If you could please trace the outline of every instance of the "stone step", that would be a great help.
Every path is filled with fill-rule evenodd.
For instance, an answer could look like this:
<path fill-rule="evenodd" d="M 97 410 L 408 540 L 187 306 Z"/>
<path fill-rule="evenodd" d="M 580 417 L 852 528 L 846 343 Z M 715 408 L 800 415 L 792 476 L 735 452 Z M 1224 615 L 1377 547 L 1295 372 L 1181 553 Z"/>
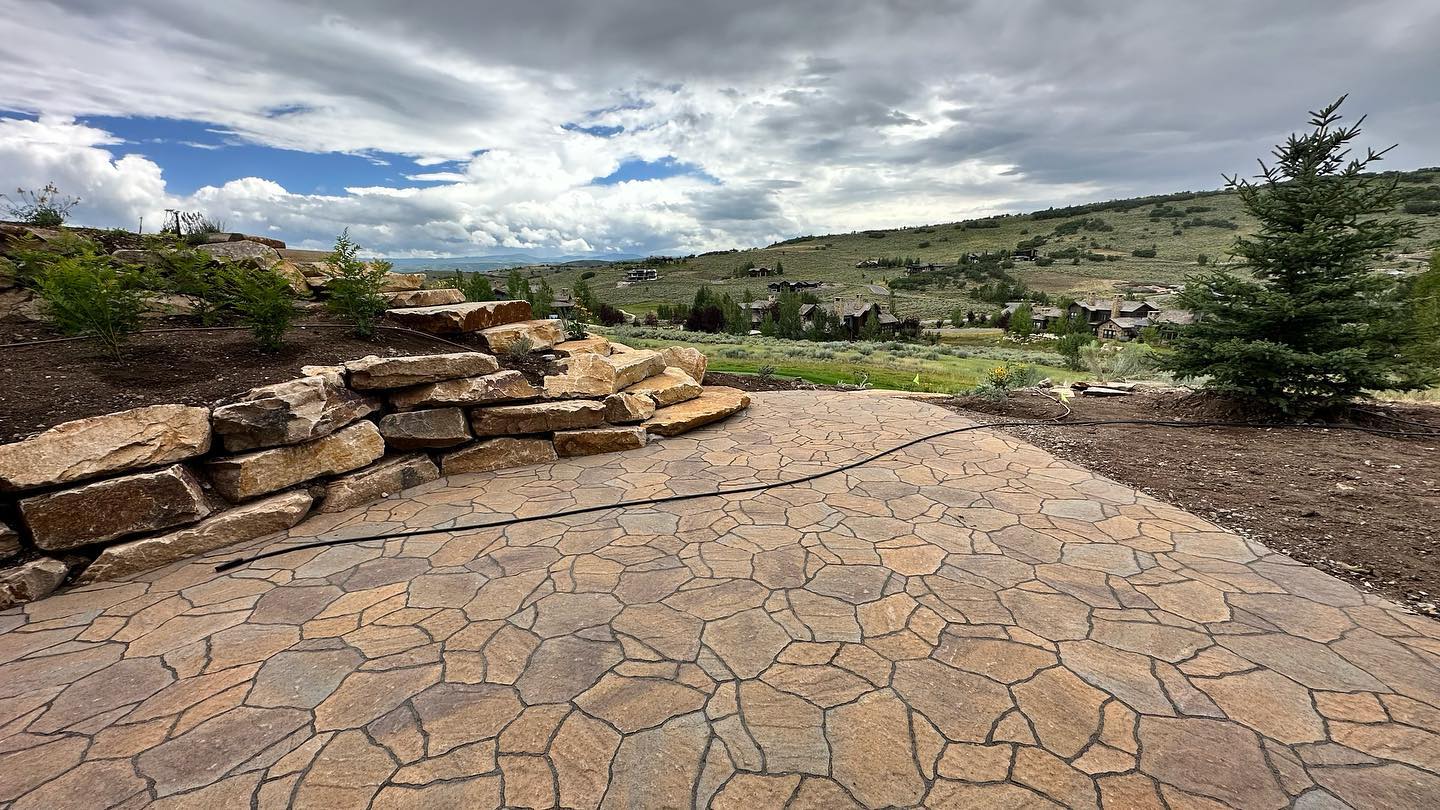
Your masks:
<path fill-rule="evenodd" d="M 545 396 L 549 398 L 588 397 L 603 397 L 620 391 L 664 370 L 665 364 L 659 353 L 649 350 L 632 350 L 624 353 L 602 356 L 595 354 L 579 354 L 563 361 L 563 373 L 546 377 L 543 385 Z"/>
<path fill-rule="evenodd" d="M 623 389 L 623 393 L 637 394 L 649 396 L 659 408 L 672 406 L 700 397 L 703 389 L 691 376 L 681 369 L 670 367 L 635 384 Z"/>
<path fill-rule="evenodd" d="M 468 333 L 532 319 L 531 305 L 525 301 L 503 300 L 501 301 L 475 302 L 419 307 L 394 308 L 387 311 L 386 318 L 395 325 L 438 335 Z"/>
<path fill-rule="evenodd" d="M 714 386 L 706 388 L 700 396 L 682 403 L 659 409 L 642 425 L 649 433 L 661 436 L 675 436 L 722 419 L 748 407 L 750 399 L 747 393 L 730 387 Z"/>

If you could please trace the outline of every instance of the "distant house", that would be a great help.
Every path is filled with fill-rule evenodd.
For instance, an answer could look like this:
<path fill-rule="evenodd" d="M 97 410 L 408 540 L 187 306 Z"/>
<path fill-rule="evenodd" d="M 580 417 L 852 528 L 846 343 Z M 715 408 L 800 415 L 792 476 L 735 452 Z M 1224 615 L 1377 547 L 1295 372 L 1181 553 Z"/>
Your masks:
<path fill-rule="evenodd" d="M 626 281 L 633 283 L 655 281 L 659 278 L 657 269 L 653 268 L 631 268 L 626 271 Z"/>
<path fill-rule="evenodd" d="M 942 269 L 945 265 L 930 263 L 925 264 L 908 264 L 905 268 L 906 275 L 913 275 Z"/>
<path fill-rule="evenodd" d="M 763 277 L 767 277 L 775 274 L 775 272 L 772 268 L 762 266 L 758 267 L 753 267 L 748 269 L 748 274 L 750 278 Z"/>
<path fill-rule="evenodd" d="M 767 286 L 770 291 L 779 293 L 790 292 L 796 292 L 802 290 L 821 288 L 822 282 L 816 281 L 797 281 L 781 280 L 783 281 L 770 282 Z"/>
<path fill-rule="evenodd" d="M 1140 300 L 1126 300 L 1117 295 L 1110 302 L 1097 299 L 1087 300 L 1077 300 L 1069 306 L 1066 314 L 1070 317 L 1080 317 L 1094 329 L 1107 320 L 1113 318 L 1147 318 L 1151 312 L 1160 312 L 1160 307 L 1148 301 Z"/>
<path fill-rule="evenodd" d="M 1017 249 L 1011 253 L 1011 258 L 1016 260 L 1027 261 L 1033 261 L 1039 258 L 1039 249 L 1031 248 L 1026 249 Z"/>
<path fill-rule="evenodd" d="M 873 259 L 866 260 L 863 260 L 855 264 L 855 268 L 872 268 L 880 266 L 880 261 Z"/>
<path fill-rule="evenodd" d="M 1142 317 L 1109 317 L 1095 328 L 1096 335 L 1102 339 L 1128 341 L 1139 337 L 1143 329 L 1155 326 L 1161 335 L 1167 339 L 1175 337 L 1183 326 L 1193 323 L 1195 318 L 1193 313 L 1183 310 L 1155 310 Z"/>
<path fill-rule="evenodd" d="M 562 318 L 569 318 L 574 309 L 576 303 L 572 295 L 567 292 L 563 292 L 556 295 L 551 305 L 552 312 Z"/>
<path fill-rule="evenodd" d="M 1065 311 L 1057 307 L 1040 305 L 1030 302 L 1007 302 L 1000 312 L 1005 315 L 1013 315 L 1022 305 L 1029 304 L 1031 311 L 1032 329 L 1037 332 L 1048 330 L 1053 322 L 1067 317 Z"/>

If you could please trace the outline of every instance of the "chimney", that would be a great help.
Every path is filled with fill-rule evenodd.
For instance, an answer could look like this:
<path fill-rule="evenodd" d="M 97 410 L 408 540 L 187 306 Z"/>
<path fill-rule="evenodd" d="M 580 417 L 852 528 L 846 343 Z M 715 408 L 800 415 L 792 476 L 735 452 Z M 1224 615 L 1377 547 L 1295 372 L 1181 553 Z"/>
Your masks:
<path fill-rule="evenodd" d="M 1110 317 L 1113 319 L 1121 317 L 1122 298 L 1119 294 L 1113 297 Z"/>
<path fill-rule="evenodd" d="M 840 297 L 837 296 L 833 298 L 833 311 L 836 316 L 843 316 L 843 311 Z"/>

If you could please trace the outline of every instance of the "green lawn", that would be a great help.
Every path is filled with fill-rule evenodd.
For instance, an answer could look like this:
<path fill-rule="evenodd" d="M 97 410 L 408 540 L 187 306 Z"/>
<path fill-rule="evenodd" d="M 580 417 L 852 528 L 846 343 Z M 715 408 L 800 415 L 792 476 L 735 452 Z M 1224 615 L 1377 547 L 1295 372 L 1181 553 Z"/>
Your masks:
<path fill-rule="evenodd" d="M 618 329 L 612 335 L 621 342 L 640 348 L 660 348 L 673 345 L 692 346 L 706 355 L 711 370 L 754 374 L 768 365 L 776 376 L 798 378 L 821 384 L 857 383 L 866 382 L 874 388 L 945 393 L 956 393 L 975 387 L 991 369 L 1003 365 L 1028 365 L 1059 383 L 1080 379 L 1087 375 L 1060 367 L 1059 356 L 1047 351 L 1028 349 L 984 348 L 976 349 L 897 343 L 816 343 L 757 337 L 696 334 L 676 330 Z"/>

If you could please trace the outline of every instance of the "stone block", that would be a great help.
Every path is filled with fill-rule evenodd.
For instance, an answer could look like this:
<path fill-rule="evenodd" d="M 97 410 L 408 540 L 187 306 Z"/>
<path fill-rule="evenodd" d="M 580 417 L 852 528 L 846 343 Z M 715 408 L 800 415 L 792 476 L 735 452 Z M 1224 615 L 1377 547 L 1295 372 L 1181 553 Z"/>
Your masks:
<path fill-rule="evenodd" d="M 498 406 L 476 409 L 471 414 L 472 428 L 477 436 L 499 436 L 540 433 L 594 427 L 604 423 L 605 407 L 601 402 L 585 400 L 569 400 Z"/>
<path fill-rule="evenodd" d="M 214 508 L 196 476 L 181 465 L 173 465 L 164 469 L 97 481 L 71 489 L 29 497 L 19 501 L 21 513 L 36 546 L 45 550 L 64 550 L 190 523 L 208 516 Z"/>
<path fill-rule="evenodd" d="M 585 354 L 573 356 L 563 361 L 561 374 L 546 377 L 543 386 L 545 396 L 549 398 L 592 397 L 605 397 L 664 370 L 665 364 L 659 353 L 647 350 L 637 350 L 608 356 Z"/>
<path fill-rule="evenodd" d="M 689 374 L 678 368 L 668 368 L 661 372 L 624 389 L 626 393 L 640 394 L 650 396 L 657 406 L 663 408 L 693 399 L 701 395 L 703 389 Z"/>
<path fill-rule="evenodd" d="M 553 442 L 543 438 L 520 438 L 506 437 L 482 441 L 446 455 L 441 459 L 441 471 L 445 476 L 467 473 L 486 472 L 507 468 L 552 462 L 558 459 Z"/>
<path fill-rule="evenodd" d="M 211 417 L 215 433 L 220 436 L 227 451 L 234 452 L 299 443 L 327 435 L 379 409 L 380 402 L 335 384 L 332 378 L 316 375 L 253 389 L 233 403 L 217 407 Z"/>
<path fill-rule="evenodd" d="M 557 432 L 554 436 L 554 443 L 556 451 L 560 457 L 574 457 L 638 449 L 645 446 L 648 436 L 644 427 L 637 427 L 607 427 Z"/>
<path fill-rule="evenodd" d="M 411 291 L 417 291 L 422 288 L 426 279 L 426 273 L 398 273 L 388 272 L 383 275 L 380 289 L 381 293 L 391 293 Z"/>
<path fill-rule="evenodd" d="M 213 259 L 235 262 L 248 262 L 260 267 L 268 268 L 280 262 L 282 258 L 277 249 L 259 242 L 248 240 L 199 245 L 197 249 L 210 255 Z"/>
<path fill-rule="evenodd" d="M 375 425 L 367 421 L 361 421 L 332 434 L 306 443 L 256 451 L 244 455 L 219 458 L 207 462 L 206 468 L 217 491 L 232 501 L 242 501 L 290 487 L 319 477 L 354 471 L 372 462 L 384 455 L 384 441 Z"/>
<path fill-rule="evenodd" d="M 530 319 L 532 315 L 530 304 L 526 301 L 511 301 L 507 300 L 393 309 L 387 311 L 386 316 L 395 325 L 439 335 L 476 332 L 492 327 Z"/>
<path fill-rule="evenodd" d="M 569 357 L 584 354 L 595 354 L 608 357 L 611 353 L 611 343 L 605 338 L 598 335 L 590 335 L 582 339 L 572 339 L 556 344 L 553 348 L 556 353 L 563 357 Z"/>
<path fill-rule="evenodd" d="M 452 288 L 437 288 L 435 289 L 420 289 L 389 293 L 385 295 L 390 307 L 415 307 L 434 306 L 464 303 L 464 295 L 460 290 Z"/>
<path fill-rule="evenodd" d="M 705 389 L 700 397 L 672 406 L 658 409 L 653 417 L 645 422 L 644 426 L 649 433 L 664 436 L 674 436 L 722 419 L 747 407 L 750 403 L 750 397 L 744 392 L 730 387 L 715 386 Z"/>
<path fill-rule="evenodd" d="M 540 396 L 541 390 L 529 382 L 520 371 L 506 370 L 492 374 L 427 384 L 391 393 L 388 398 L 392 406 L 399 410 L 426 407 L 449 406 L 468 406 L 507 402 L 515 402 L 535 399 Z"/>
<path fill-rule="evenodd" d="M 393 357 L 370 356 L 345 363 L 351 387 L 362 390 L 405 388 L 422 384 L 492 373 L 499 369 L 498 363 L 492 355 L 476 352 L 455 352 L 439 354 Z"/>
<path fill-rule="evenodd" d="M 409 411 L 389 414 L 380 419 L 379 430 L 389 449 L 402 450 L 449 447 L 467 442 L 472 439 L 465 414 L 459 407 Z"/>
<path fill-rule="evenodd" d="M 13 528 L 4 522 L 0 520 L 0 561 L 7 560 L 20 552 L 22 547 L 19 533 Z"/>
<path fill-rule="evenodd" d="M 682 346 L 671 346 L 664 349 L 660 352 L 667 366 L 678 368 L 684 371 L 698 383 L 703 384 L 705 375 L 708 365 L 708 359 L 704 354 L 694 348 Z"/>
<path fill-rule="evenodd" d="M 654 415 L 656 408 L 654 400 L 648 395 L 622 392 L 610 395 L 604 399 L 605 411 L 605 421 L 615 424 L 634 424 L 642 422 Z"/>
<path fill-rule="evenodd" d="M 28 439 L 0 446 L 0 491 L 15 491 L 72 482 L 109 474 L 172 463 L 203 454 L 211 448 L 209 409 L 179 405 L 156 405 L 66 422 Z"/>
<path fill-rule="evenodd" d="M 77 577 L 77 584 L 114 579 L 150 570 L 236 543 L 247 541 L 291 528 L 304 518 L 313 503 L 312 497 L 303 489 L 279 494 L 216 514 L 192 526 L 165 534 L 133 540 L 109 546 Z"/>
<path fill-rule="evenodd" d="M 531 351 L 549 349 L 564 340 L 564 331 L 559 320 L 527 320 L 488 328 L 480 331 L 488 349 L 495 353 L 509 352 L 528 339 Z"/>
<path fill-rule="evenodd" d="M 386 458 L 371 466 L 332 480 L 325 486 L 324 497 L 319 512 L 337 512 L 363 505 L 438 479 L 440 472 L 436 465 L 423 452 Z"/>
<path fill-rule="evenodd" d="M 41 557 L 10 568 L 0 569 L 0 611 L 47 596 L 62 584 L 69 571 L 69 566 L 60 560 L 48 557 Z"/>

